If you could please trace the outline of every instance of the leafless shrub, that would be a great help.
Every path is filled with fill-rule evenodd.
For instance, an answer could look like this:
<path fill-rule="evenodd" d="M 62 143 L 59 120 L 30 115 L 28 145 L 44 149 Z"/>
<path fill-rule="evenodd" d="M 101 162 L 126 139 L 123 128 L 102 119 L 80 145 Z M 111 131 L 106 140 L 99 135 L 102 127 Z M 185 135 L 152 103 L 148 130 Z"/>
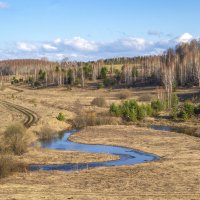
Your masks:
<path fill-rule="evenodd" d="M 3 143 L 1 146 L 1 151 L 2 149 L 7 152 L 11 152 L 17 155 L 20 155 L 26 152 L 28 145 L 28 138 L 27 129 L 21 124 L 17 124 L 17 123 L 9 126 L 5 131 L 3 137 Z"/>
<path fill-rule="evenodd" d="M 0 155 L 0 178 L 3 178 L 13 173 L 14 172 L 25 172 L 27 167 L 26 165 L 17 161 L 12 157 L 14 156 L 8 155 L 4 154 L 6 155 Z"/>
<path fill-rule="evenodd" d="M 40 131 L 38 133 L 39 140 L 43 141 L 47 141 L 51 140 L 57 136 L 57 134 L 54 130 L 47 126 L 43 126 L 45 127 L 42 127 Z"/>
<path fill-rule="evenodd" d="M 81 103 L 79 99 L 75 101 L 73 105 L 73 111 L 77 114 L 79 114 L 82 109 L 83 109 L 83 105 Z"/>
<path fill-rule="evenodd" d="M 86 111 L 88 112 L 83 112 L 79 113 L 73 121 L 73 124 L 75 128 L 81 128 L 89 126 L 106 125 L 114 124 L 116 123 L 114 119 L 110 116 L 109 115 L 107 116 L 103 116 L 105 115 L 98 114 L 94 111 Z"/>
<path fill-rule="evenodd" d="M 117 97 L 120 99 L 126 99 L 131 97 L 131 92 L 129 90 L 125 90 L 117 94 Z"/>
<path fill-rule="evenodd" d="M 100 107 L 104 107 L 108 104 L 107 103 L 104 97 L 97 97 L 93 99 L 91 103 L 91 105 Z"/>
<path fill-rule="evenodd" d="M 152 99 L 150 95 L 143 95 L 139 97 L 138 100 L 144 102 L 150 102 Z"/>

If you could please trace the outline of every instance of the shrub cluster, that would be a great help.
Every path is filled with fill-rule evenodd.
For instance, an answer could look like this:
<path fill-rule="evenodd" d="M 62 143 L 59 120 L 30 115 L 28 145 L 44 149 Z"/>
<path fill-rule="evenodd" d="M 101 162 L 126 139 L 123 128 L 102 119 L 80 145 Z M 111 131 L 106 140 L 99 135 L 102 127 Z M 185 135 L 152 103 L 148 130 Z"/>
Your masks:
<path fill-rule="evenodd" d="M 26 152 L 28 145 L 28 136 L 26 128 L 23 125 L 19 124 L 13 124 L 9 126 L 4 133 L 3 144 L 1 144 L 1 150 L 4 151 L 13 153 L 16 155 L 20 155 Z"/>
<path fill-rule="evenodd" d="M 117 95 L 119 99 L 125 99 L 130 98 L 132 94 L 131 93 L 130 91 L 126 90 L 123 91 L 118 94 Z"/>
<path fill-rule="evenodd" d="M 3 178 L 9 175 L 14 172 L 25 172 L 27 167 L 25 164 L 19 162 L 12 158 L 14 157 L 10 155 L 6 155 L 6 154 L 4 155 L 0 155 L 0 178 Z"/>
<path fill-rule="evenodd" d="M 98 83 L 97 86 L 98 89 L 101 89 L 105 87 L 104 83 Z"/>
<path fill-rule="evenodd" d="M 49 127 L 47 126 L 43 126 L 45 127 L 42 127 L 38 133 L 38 136 L 41 141 L 49 141 L 56 137 L 57 135 L 55 131 Z"/>
<path fill-rule="evenodd" d="M 79 113 L 73 121 L 73 125 L 74 127 L 79 129 L 82 128 L 89 126 L 104 125 L 109 125 L 117 123 L 113 120 L 113 118 L 109 116 L 103 116 L 102 114 L 98 114 L 94 111 L 85 111 L 87 112 L 83 112 Z"/>
<path fill-rule="evenodd" d="M 62 121 L 66 120 L 65 119 L 65 117 L 63 113 L 59 113 L 57 117 L 56 116 L 57 120 Z"/>
<path fill-rule="evenodd" d="M 178 117 L 186 121 L 187 120 L 196 115 L 200 114 L 200 105 L 198 106 L 197 104 L 197 106 L 191 102 L 187 101 L 186 101 L 178 114 Z"/>
<path fill-rule="evenodd" d="M 171 100 L 171 107 L 172 111 L 171 109 L 171 116 L 174 118 L 172 119 L 177 119 L 178 113 L 179 99 L 177 95 L 175 94 L 173 94 Z"/>
<path fill-rule="evenodd" d="M 139 105 L 135 100 L 129 100 L 131 101 L 126 101 L 121 104 L 122 105 L 111 104 L 110 109 L 110 113 L 115 116 L 117 117 L 121 117 L 123 119 L 127 121 L 133 121 L 142 120 L 146 117 L 144 116 L 148 116 L 152 115 L 153 111 L 152 107 L 148 104 L 143 104 Z"/>
<path fill-rule="evenodd" d="M 23 79 L 22 78 L 16 79 L 18 78 L 14 77 L 13 78 L 11 81 L 12 86 L 14 84 L 23 83 Z"/>
<path fill-rule="evenodd" d="M 152 100 L 151 105 L 152 110 L 153 108 L 154 114 L 157 114 L 162 111 L 166 109 L 166 102 L 159 100 L 154 100 L 156 101 L 153 101 Z"/>
<path fill-rule="evenodd" d="M 106 98 L 100 97 L 96 97 L 98 98 L 94 98 L 91 103 L 91 105 L 101 107 L 105 107 L 107 104 L 106 100 L 104 99 Z"/>

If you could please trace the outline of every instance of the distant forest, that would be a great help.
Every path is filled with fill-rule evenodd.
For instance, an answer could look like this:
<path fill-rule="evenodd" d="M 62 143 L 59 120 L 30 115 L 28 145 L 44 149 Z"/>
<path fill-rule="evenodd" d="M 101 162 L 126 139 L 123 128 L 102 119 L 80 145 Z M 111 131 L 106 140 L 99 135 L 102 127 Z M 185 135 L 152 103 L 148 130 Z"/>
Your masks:
<path fill-rule="evenodd" d="M 98 80 L 103 80 L 103 87 L 127 87 L 140 85 L 154 85 L 163 86 L 170 94 L 173 88 L 173 85 L 180 86 L 200 86 L 200 40 L 193 40 L 189 43 L 183 43 L 179 44 L 174 48 L 169 49 L 161 55 L 142 56 L 129 58 L 127 57 L 115 58 L 86 62 L 71 62 L 66 59 L 61 62 L 51 62 L 47 60 L 24 59 L 18 60 L 8 60 L 0 61 L 0 68 L 1 82 L 8 80 L 15 84 L 20 82 L 27 83 L 33 87 L 53 85 L 76 85 L 80 84 L 83 88 L 87 80 L 95 81 Z"/>

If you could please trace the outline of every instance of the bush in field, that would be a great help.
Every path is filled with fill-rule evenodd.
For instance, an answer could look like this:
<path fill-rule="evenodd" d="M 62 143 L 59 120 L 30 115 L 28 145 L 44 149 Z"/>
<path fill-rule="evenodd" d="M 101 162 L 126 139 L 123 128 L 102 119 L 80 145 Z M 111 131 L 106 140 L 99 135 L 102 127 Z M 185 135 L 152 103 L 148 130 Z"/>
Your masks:
<path fill-rule="evenodd" d="M 19 124 L 13 124 L 9 126 L 4 133 L 4 149 L 7 151 L 12 152 L 17 155 L 20 155 L 26 152 L 28 144 L 28 137 L 26 128 L 23 125 Z"/>
<path fill-rule="evenodd" d="M 66 120 L 65 119 L 65 117 L 63 113 L 59 113 L 57 117 L 56 116 L 57 120 L 62 121 Z"/>
<path fill-rule="evenodd" d="M 56 132 L 49 127 L 47 126 L 42 127 L 41 129 L 38 133 L 39 139 L 42 141 L 48 141 L 56 137 L 57 136 Z"/>
<path fill-rule="evenodd" d="M 98 83 L 97 86 L 98 89 L 101 89 L 105 87 L 103 83 Z"/>
<path fill-rule="evenodd" d="M 156 100 L 151 102 L 151 106 L 155 114 L 157 114 L 159 112 L 164 110 L 165 108 L 165 103 L 164 102 L 159 100 Z"/>
<path fill-rule="evenodd" d="M 176 95 L 178 94 L 173 94 L 171 100 L 171 107 L 174 108 L 178 108 L 179 100 L 178 96 Z"/>
<path fill-rule="evenodd" d="M 184 110 L 187 114 L 189 118 L 193 116 L 195 113 L 195 105 L 193 103 L 186 101 L 184 104 Z"/>
<path fill-rule="evenodd" d="M 151 115 L 152 113 L 152 109 L 150 105 L 149 104 L 145 105 L 145 104 L 140 105 L 134 100 L 129 100 L 131 101 L 126 101 L 121 104 L 123 105 L 118 105 L 114 104 L 114 103 L 110 105 L 110 113 L 115 116 L 120 117 L 127 121 L 133 121 L 133 122 L 137 120 L 143 120 L 147 115 Z"/>
<path fill-rule="evenodd" d="M 122 118 L 128 121 L 136 121 L 137 119 L 137 115 L 138 105 L 136 101 L 135 100 L 131 100 L 129 101 L 125 101 L 122 105 L 121 109 L 122 111 Z"/>
<path fill-rule="evenodd" d="M 178 114 L 178 108 L 179 100 L 177 95 L 175 94 L 173 94 L 172 97 L 171 102 L 171 106 L 172 110 L 171 114 L 174 119 L 176 119 Z"/>
<path fill-rule="evenodd" d="M 186 121 L 190 118 L 189 117 L 185 110 L 181 110 L 179 114 L 178 113 L 178 117 L 185 121 Z"/>
<path fill-rule="evenodd" d="M 104 116 L 100 114 L 98 116 L 97 113 L 93 111 L 85 111 L 87 112 L 83 112 L 79 113 L 73 121 L 73 126 L 76 128 L 83 128 L 89 126 L 104 125 L 108 125 L 115 124 L 115 121 L 109 116 Z"/>
<path fill-rule="evenodd" d="M 11 84 L 18 84 L 19 82 L 18 78 L 17 80 L 16 77 L 12 77 L 14 78 L 11 80 Z"/>
<path fill-rule="evenodd" d="M 138 106 L 137 111 L 137 119 L 139 120 L 143 120 L 147 114 L 146 108 L 145 105 L 140 105 L 142 106 Z"/>
<path fill-rule="evenodd" d="M 110 106 L 110 113 L 115 116 L 118 117 L 120 117 L 122 112 L 121 111 L 121 106 L 119 106 L 114 103 L 113 102 Z"/>
<path fill-rule="evenodd" d="M 200 112 L 200 106 L 194 106 L 196 105 L 188 101 L 186 101 L 181 109 L 182 110 L 178 113 L 178 117 L 184 120 L 185 121 L 189 119 L 193 116 L 198 115 Z"/>
<path fill-rule="evenodd" d="M 13 159 L 13 157 L 9 155 L 0 155 L 0 178 L 3 178 L 9 175 L 14 172 L 25 172 L 26 170 L 26 166 L 22 163 L 20 163 Z"/>
<path fill-rule="evenodd" d="M 150 104 L 146 104 L 145 108 L 146 106 L 146 112 L 147 116 L 151 116 L 153 114 L 153 110 Z"/>
<path fill-rule="evenodd" d="M 117 95 L 119 99 L 126 99 L 131 97 L 131 92 L 127 90 L 126 90 L 124 91 L 123 91 L 118 94 Z"/>
<path fill-rule="evenodd" d="M 107 104 L 106 100 L 104 99 L 106 98 L 100 97 L 96 97 L 98 98 L 94 98 L 91 103 L 91 105 L 101 107 L 105 107 Z"/>

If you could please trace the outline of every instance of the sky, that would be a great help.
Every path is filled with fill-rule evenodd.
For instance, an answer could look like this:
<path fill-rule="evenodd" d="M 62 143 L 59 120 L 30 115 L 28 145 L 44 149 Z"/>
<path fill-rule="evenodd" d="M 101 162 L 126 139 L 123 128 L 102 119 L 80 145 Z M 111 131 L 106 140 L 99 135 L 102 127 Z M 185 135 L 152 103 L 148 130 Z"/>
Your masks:
<path fill-rule="evenodd" d="M 181 42 L 188 42 L 193 39 L 198 39 L 200 35 L 200 28 L 198 21 L 200 18 L 200 0 L 0 0 L 0 60 L 7 59 L 32 58 L 41 58 L 46 57 L 50 60 L 60 61 L 65 58 L 72 60 L 95 60 L 103 58 L 120 57 L 125 56 L 130 57 L 144 55 L 160 54 L 168 48 L 173 47 Z"/>

